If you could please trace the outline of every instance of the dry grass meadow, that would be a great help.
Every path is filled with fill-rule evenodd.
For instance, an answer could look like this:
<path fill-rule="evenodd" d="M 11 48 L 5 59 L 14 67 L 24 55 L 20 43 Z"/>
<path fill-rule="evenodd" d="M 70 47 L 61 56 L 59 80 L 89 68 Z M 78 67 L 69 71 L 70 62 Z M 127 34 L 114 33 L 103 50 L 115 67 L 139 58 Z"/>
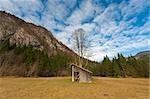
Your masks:
<path fill-rule="evenodd" d="M 149 81 L 148 79 L 140 78 L 104 78 L 94 77 L 93 82 L 94 83 L 72 83 L 70 77 L 62 77 L 42 78 L 13 78 L 7 77 L 9 78 L 4 77 L 6 78 L 0 78 L 0 99 L 148 99 L 150 94 L 148 90 L 149 88 Z"/>

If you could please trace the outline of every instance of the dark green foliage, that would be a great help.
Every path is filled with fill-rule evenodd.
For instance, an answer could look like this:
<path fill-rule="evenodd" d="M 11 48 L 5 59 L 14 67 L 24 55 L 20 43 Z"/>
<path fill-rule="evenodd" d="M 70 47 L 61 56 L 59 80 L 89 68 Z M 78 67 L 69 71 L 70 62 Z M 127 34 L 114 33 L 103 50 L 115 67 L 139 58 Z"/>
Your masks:
<path fill-rule="evenodd" d="M 68 68 L 69 66 L 69 65 L 73 59 L 72 58 L 72 57 L 59 51 L 58 52 L 57 54 L 49 57 L 46 51 L 42 51 L 32 48 L 34 47 L 28 46 L 17 46 L 14 44 L 11 45 L 8 41 L 7 41 L 0 43 L 0 53 L 14 53 L 15 57 L 20 56 L 22 59 L 22 64 L 20 65 L 25 66 L 26 66 L 26 72 L 27 72 L 35 71 L 35 70 L 31 70 L 31 69 L 31 67 L 36 66 L 36 73 L 34 73 L 38 76 L 59 76 L 66 75 L 70 74 L 67 72 L 70 72 Z M 29 77 L 33 75 L 30 75 L 27 73 Z M 27 76 L 26 73 L 25 76 Z M 33 69 L 35 69 L 35 68 L 32 68 Z"/>
<path fill-rule="evenodd" d="M 107 56 L 105 57 L 104 58 L 104 59 L 99 65 L 95 66 L 94 65 L 92 69 L 91 69 L 94 73 L 94 75 L 98 76 L 113 77 L 149 77 L 149 70 L 148 57 L 145 57 L 140 59 L 136 59 L 132 56 L 131 56 L 127 58 L 125 58 L 122 54 L 118 54 L 118 55 L 117 59 L 116 57 L 112 59 L 112 61 L 110 61 L 110 60 Z"/>
<path fill-rule="evenodd" d="M 4 52 L 5 51 L 9 51 L 15 48 L 17 46 L 15 44 L 11 44 L 7 41 L 3 41 L 5 42 L 0 43 L 0 53 Z"/>
<path fill-rule="evenodd" d="M 116 56 L 114 59 L 113 57 L 112 64 L 112 77 L 119 77 L 121 74 L 120 68 L 117 61 Z"/>
<path fill-rule="evenodd" d="M 12 71 L 10 71 L 10 75 L 12 75 L 14 74 L 18 76 L 60 76 L 71 75 L 71 69 L 69 65 L 69 64 L 74 62 L 75 60 L 76 59 L 72 56 L 64 53 L 58 50 L 56 54 L 54 55 L 48 56 L 47 52 L 45 50 L 41 51 L 33 48 L 30 46 L 16 46 L 16 44 L 11 44 L 7 41 L 3 41 L 5 42 L 0 43 L 0 66 L 3 70 L 0 71 L 5 71 L 4 74 L 7 73 L 8 73 L 9 76 L 9 72 L 6 67 L 8 66 L 4 66 L 3 65 L 4 62 L 9 66 L 13 67 L 14 66 L 11 66 L 15 64 L 14 68 L 9 70 L 13 70 L 15 67 L 15 73 L 12 74 Z M 84 67 L 92 71 L 94 76 L 113 77 L 130 77 L 128 76 L 135 77 L 149 77 L 149 57 L 143 57 L 139 59 L 136 59 L 132 56 L 125 58 L 122 54 L 118 54 L 117 59 L 116 57 L 111 60 L 107 57 L 109 56 L 104 57 L 104 60 L 100 63 L 92 61 L 84 60 L 83 58 Z"/>
<path fill-rule="evenodd" d="M 104 57 L 104 60 L 103 60 L 101 65 L 103 66 L 101 68 L 102 76 L 106 77 L 104 76 L 111 76 L 112 74 L 112 67 L 110 59 L 109 60 L 108 56 Z"/>
<path fill-rule="evenodd" d="M 119 74 L 123 77 L 126 77 L 126 68 L 127 64 L 126 63 L 126 59 L 122 54 L 118 54 L 118 59 L 116 60 L 118 65 L 120 69 L 120 73 L 122 74 Z"/>

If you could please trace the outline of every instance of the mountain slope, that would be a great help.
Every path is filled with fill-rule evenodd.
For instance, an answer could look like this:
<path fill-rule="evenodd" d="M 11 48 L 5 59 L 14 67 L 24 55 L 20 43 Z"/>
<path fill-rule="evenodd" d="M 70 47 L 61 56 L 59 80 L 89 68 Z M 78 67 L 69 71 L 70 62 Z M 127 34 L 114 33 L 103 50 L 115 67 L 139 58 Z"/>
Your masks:
<path fill-rule="evenodd" d="M 150 51 L 144 51 L 137 53 L 135 56 L 135 58 L 139 59 L 142 58 L 146 57 L 150 57 Z"/>
<path fill-rule="evenodd" d="M 0 12 L 0 42 L 4 41 L 4 40 L 8 39 L 11 44 L 24 45 L 30 45 L 35 48 L 38 49 L 42 50 L 46 50 L 47 51 L 49 55 L 53 54 L 56 49 L 64 52 L 70 54 L 74 54 L 74 52 L 60 42 L 56 39 L 53 37 L 52 33 L 45 29 L 45 28 L 38 26 L 35 25 L 30 23 L 26 23 L 26 22 L 14 16 L 4 12 Z"/>
<path fill-rule="evenodd" d="M 40 26 L 36 26 L 36 25 L 30 23 L 26 23 L 26 22 L 12 15 L 5 12 L 0 12 L 0 76 L 9 76 L 7 75 L 16 76 L 56 76 L 69 75 L 69 69 L 68 64 L 69 64 L 74 61 L 74 57 L 77 55 L 70 49 L 53 37 L 52 33 Z"/>

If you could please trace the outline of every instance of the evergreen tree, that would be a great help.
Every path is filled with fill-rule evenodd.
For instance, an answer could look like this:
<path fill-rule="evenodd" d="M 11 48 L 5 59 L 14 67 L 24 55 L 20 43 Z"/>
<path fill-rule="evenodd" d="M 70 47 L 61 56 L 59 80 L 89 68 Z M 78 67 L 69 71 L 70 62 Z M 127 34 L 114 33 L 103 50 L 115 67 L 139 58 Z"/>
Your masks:
<path fill-rule="evenodd" d="M 103 61 L 102 62 L 102 67 L 103 65 L 102 72 L 102 76 L 111 76 L 112 74 L 111 75 L 112 71 L 112 67 L 111 62 L 108 56 L 105 56 Z"/>
<path fill-rule="evenodd" d="M 114 57 L 112 61 L 112 75 L 113 77 L 117 77 L 121 75 L 119 65 L 118 65 L 116 57 Z"/>
<path fill-rule="evenodd" d="M 132 56 L 131 56 L 127 58 L 127 68 L 126 72 L 127 70 L 127 75 L 130 76 L 134 77 L 138 76 L 137 66 L 137 62 L 135 58 Z"/>
<path fill-rule="evenodd" d="M 118 57 L 117 62 L 121 71 L 121 75 L 122 77 L 126 77 L 126 59 L 123 55 L 118 53 Z"/>

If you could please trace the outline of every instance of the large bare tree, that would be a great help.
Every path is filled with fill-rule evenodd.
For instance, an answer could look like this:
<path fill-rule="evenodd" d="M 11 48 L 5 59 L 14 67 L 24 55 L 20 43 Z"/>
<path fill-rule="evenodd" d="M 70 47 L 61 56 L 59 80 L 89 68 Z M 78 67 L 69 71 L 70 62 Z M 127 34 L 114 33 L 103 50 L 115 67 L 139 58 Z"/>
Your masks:
<path fill-rule="evenodd" d="M 78 53 L 78 59 L 75 60 L 78 60 L 78 65 L 81 66 L 82 66 L 81 57 L 84 57 L 87 46 L 86 42 L 87 43 L 86 33 L 82 28 L 78 28 L 80 29 L 75 30 L 73 34 L 73 46 L 74 50 Z"/>

